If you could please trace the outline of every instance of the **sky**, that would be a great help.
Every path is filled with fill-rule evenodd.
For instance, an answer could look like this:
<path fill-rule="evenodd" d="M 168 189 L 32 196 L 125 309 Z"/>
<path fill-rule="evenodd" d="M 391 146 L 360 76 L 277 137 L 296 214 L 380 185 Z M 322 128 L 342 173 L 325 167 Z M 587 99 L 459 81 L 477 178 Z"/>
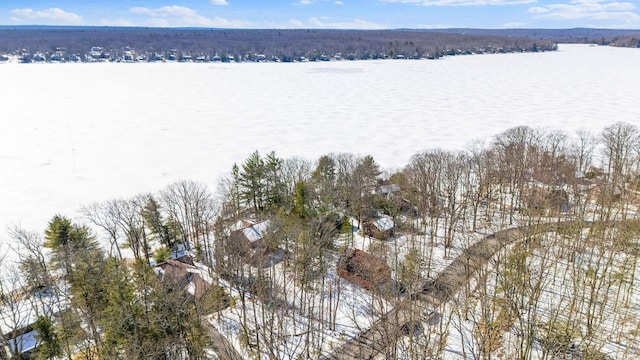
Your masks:
<path fill-rule="evenodd" d="M 640 17 L 639 0 L 1 0 L 0 5 L 0 25 L 49 25 L 104 26 L 181 27 L 233 28 L 275 28 L 386 29 L 406 28 L 425 29 L 462 27 L 467 28 L 570 28 L 579 27 L 640 29 Z"/>

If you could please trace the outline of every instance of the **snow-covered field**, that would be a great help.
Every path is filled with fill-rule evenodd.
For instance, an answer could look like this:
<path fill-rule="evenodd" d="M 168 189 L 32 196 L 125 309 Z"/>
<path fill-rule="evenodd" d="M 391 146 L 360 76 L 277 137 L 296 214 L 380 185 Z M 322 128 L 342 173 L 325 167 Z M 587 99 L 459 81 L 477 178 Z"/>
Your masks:
<path fill-rule="evenodd" d="M 218 177 L 257 149 L 264 153 L 273 150 L 283 157 L 299 156 L 312 159 L 329 152 L 371 154 L 385 168 L 403 167 L 411 155 L 425 148 L 463 148 L 470 139 L 485 139 L 512 126 L 526 125 L 572 131 L 583 126 L 596 131 L 619 120 L 639 124 L 638 99 L 640 85 L 640 50 L 574 45 L 561 45 L 558 52 L 523 54 L 461 56 L 434 61 L 372 61 L 282 64 L 188 64 L 166 63 L 144 64 L 0 64 L 0 253 L 4 254 L 8 246 L 7 226 L 14 224 L 39 232 L 56 212 L 75 218 L 79 207 L 90 202 L 156 191 L 175 180 L 187 179 L 205 182 L 214 190 Z"/>

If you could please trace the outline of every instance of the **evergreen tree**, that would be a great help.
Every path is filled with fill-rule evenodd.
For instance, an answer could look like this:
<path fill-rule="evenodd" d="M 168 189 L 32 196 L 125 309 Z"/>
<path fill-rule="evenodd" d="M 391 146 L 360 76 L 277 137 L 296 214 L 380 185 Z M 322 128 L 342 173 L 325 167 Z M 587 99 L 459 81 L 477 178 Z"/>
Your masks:
<path fill-rule="evenodd" d="M 321 203 L 335 204 L 336 169 L 336 164 L 334 159 L 327 155 L 324 155 L 319 158 L 316 168 L 312 174 L 312 179 L 319 199 Z"/>
<path fill-rule="evenodd" d="M 52 249 L 52 258 L 54 265 L 62 269 L 67 277 L 71 275 L 73 267 L 82 255 L 92 251 L 98 251 L 98 246 L 94 236 L 91 232 L 88 227 L 73 224 L 70 219 L 60 215 L 55 215 L 49 223 L 45 233 L 45 238 L 44 247 Z"/>
<path fill-rule="evenodd" d="M 177 237 L 175 237 L 175 231 L 172 231 L 172 227 L 169 223 L 171 221 L 164 221 L 162 217 L 160 206 L 153 196 L 149 195 L 143 208 L 142 215 L 146 226 L 154 237 L 163 245 L 170 249 L 174 247 Z"/>
<path fill-rule="evenodd" d="M 309 192 L 306 184 L 302 181 L 298 181 L 295 185 L 295 194 L 293 206 L 293 213 L 302 218 L 306 218 L 309 214 Z"/>
<path fill-rule="evenodd" d="M 33 325 L 33 329 L 37 332 L 36 338 L 39 344 L 36 351 L 36 359 L 51 359 L 56 357 L 62 355 L 62 350 L 55 328 L 54 323 L 50 317 L 46 316 L 39 316 Z"/>
<path fill-rule="evenodd" d="M 285 204 L 286 188 L 283 178 L 282 171 L 284 160 L 276 156 L 275 152 L 271 151 L 266 157 L 264 163 L 265 185 L 265 192 L 266 202 L 265 207 L 271 211 L 277 211 L 278 208 Z"/>
<path fill-rule="evenodd" d="M 377 164 L 372 156 L 368 155 L 358 161 L 356 167 L 354 168 L 351 189 L 351 200 L 350 202 L 352 210 L 356 215 L 361 227 L 363 218 L 369 210 L 372 201 L 372 197 L 377 184 L 377 179 L 381 172 L 378 164 Z"/>
<path fill-rule="evenodd" d="M 253 208 L 254 215 L 258 218 L 260 211 L 264 210 L 264 195 L 265 167 L 264 162 L 257 150 L 245 160 L 240 173 L 240 178 L 241 196 L 245 203 Z"/>

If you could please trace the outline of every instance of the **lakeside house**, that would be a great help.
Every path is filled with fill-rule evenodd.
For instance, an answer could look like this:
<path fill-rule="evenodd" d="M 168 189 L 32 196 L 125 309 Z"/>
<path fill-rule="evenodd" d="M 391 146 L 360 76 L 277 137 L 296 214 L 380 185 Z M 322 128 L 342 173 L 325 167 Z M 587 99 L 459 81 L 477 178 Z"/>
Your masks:
<path fill-rule="evenodd" d="M 27 293 L 16 291 L 4 295 L 0 300 L 0 359 L 11 358 L 17 356 L 22 359 L 28 359 L 40 344 L 37 338 L 37 331 L 33 328 L 39 316 L 55 318 L 57 314 L 68 306 L 67 302 L 59 300 L 50 289 L 39 288 L 28 291 Z"/>
<path fill-rule="evenodd" d="M 255 249 L 263 246 L 263 240 L 270 222 L 269 219 L 261 222 L 255 223 L 249 220 L 242 220 L 235 223 L 231 228 L 230 238 L 234 241 L 238 241 L 245 247 L 249 249 Z"/>
<path fill-rule="evenodd" d="M 207 293 L 211 285 L 201 277 L 199 269 L 195 265 L 192 258 L 187 254 L 179 258 L 168 260 L 155 266 L 154 271 L 162 284 L 169 288 L 175 287 L 181 289 L 190 294 L 199 300 Z"/>
<path fill-rule="evenodd" d="M 391 269 L 383 259 L 359 249 L 351 248 L 347 248 L 339 260 L 337 266 L 337 272 L 339 276 L 351 282 L 368 290 L 372 290 L 390 282 L 391 280 Z"/>

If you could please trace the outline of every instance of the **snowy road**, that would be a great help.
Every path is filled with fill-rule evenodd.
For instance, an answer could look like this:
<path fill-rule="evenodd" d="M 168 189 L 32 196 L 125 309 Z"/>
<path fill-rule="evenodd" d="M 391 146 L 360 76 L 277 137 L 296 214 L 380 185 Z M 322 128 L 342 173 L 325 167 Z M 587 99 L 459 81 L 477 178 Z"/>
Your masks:
<path fill-rule="evenodd" d="M 412 309 L 420 308 L 427 309 L 436 309 L 447 303 L 499 250 L 508 245 L 532 235 L 555 231 L 561 225 L 565 225 L 572 222 L 564 221 L 501 230 L 484 238 L 467 249 L 442 271 L 429 287 L 418 292 L 402 301 L 398 306 L 383 316 L 368 329 L 339 347 L 329 356 L 324 359 L 374 359 L 378 354 L 387 352 L 396 342 L 404 337 L 402 326 L 412 320 Z M 424 322 L 428 319 L 419 319 Z"/>

